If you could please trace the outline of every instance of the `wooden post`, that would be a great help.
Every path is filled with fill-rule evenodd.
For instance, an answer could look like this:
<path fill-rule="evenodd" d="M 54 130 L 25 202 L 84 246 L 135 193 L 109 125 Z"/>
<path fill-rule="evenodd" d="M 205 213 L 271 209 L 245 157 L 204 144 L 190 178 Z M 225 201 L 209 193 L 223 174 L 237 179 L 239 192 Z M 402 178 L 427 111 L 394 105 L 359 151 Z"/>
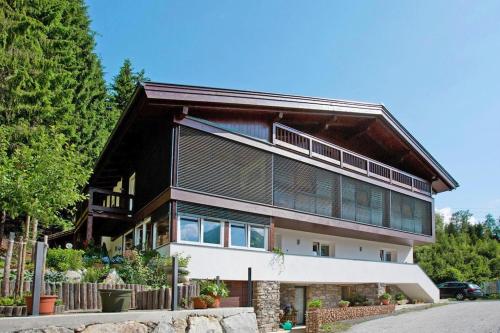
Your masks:
<path fill-rule="evenodd" d="M 252 276 L 252 271 L 251 267 L 248 267 L 248 272 L 247 291 L 247 303 L 248 307 L 252 307 L 253 299 L 253 295 Z"/>
<path fill-rule="evenodd" d="M 32 295 L 33 306 L 32 307 L 32 316 L 39 316 L 40 304 L 40 298 L 42 291 L 41 292 L 42 284 L 41 286 L 42 280 L 43 268 L 45 244 L 42 242 L 37 242 L 36 247 L 36 256 L 34 272 L 34 277 Z"/>
<path fill-rule="evenodd" d="M 172 260 L 172 285 L 171 283 L 172 293 L 171 310 L 174 311 L 177 309 L 178 299 L 178 257 L 173 255 Z"/>
<path fill-rule="evenodd" d="M 16 279 L 15 284 L 14 295 L 18 296 L 22 296 L 23 280 L 22 272 L 23 260 L 23 255 L 24 251 L 23 246 L 24 248 L 23 236 L 21 236 L 20 235 L 18 245 L 19 243 L 17 259 L 17 264 Z"/>
<path fill-rule="evenodd" d="M 45 282 L 44 278 L 46 271 L 46 259 L 48 248 L 48 237 L 46 234 L 44 237 L 44 242 L 43 242 L 45 246 L 44 247 L 43 254 L 42 273 L 42 286 L 45 286 Z M 42 295 L 45 295 L 45 288 L 42 288 Z"/>
<path fill-rule="evenodd" d="M 15 235 L 14 233 L 10 233 L 7 251 L 5 259 L 3 280 L 2 282 L 1 295 L 5 297 L 5 296 L 9 296 L 10 292 L 9 288 L 10 286 L 9 280 L 10 274 L 10 269 L 13 252 L 14 244 L 14 239 Z"/>

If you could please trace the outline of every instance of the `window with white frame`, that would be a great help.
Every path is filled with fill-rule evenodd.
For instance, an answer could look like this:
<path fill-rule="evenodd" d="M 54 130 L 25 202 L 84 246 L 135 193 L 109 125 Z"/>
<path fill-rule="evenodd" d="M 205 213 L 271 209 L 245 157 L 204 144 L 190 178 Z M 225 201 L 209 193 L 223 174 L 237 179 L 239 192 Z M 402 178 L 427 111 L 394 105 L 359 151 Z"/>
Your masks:
<path fill-rule="evenodd" d="M 216 219 L 181 216 L 179 219 L 179 229 L 178 234 L 180 242 L 199 243 L 210 245 L 222 245 L 223 235 L 223 222 Z"/>
<path fill-rule="evenodd" d="M 242 247 L 256 249 L 267 249 L 268 237 L 267 227 L 259 225 L 240 223 L 230 222 L 230 238 L 229 245 L 232 247 Z"/>

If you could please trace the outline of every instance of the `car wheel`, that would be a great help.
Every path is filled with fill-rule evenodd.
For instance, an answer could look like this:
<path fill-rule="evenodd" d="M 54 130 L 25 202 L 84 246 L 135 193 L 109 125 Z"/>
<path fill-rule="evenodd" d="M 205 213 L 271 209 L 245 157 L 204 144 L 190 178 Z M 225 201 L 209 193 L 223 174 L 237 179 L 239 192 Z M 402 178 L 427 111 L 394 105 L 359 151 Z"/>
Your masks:
<path fill-rule="evenodd" d="M 465 295 L 464 294 L 459 292 L 459 293 L 456 294 L 455 298 L 459 301 L 463 301 L 465 299 Z"/>

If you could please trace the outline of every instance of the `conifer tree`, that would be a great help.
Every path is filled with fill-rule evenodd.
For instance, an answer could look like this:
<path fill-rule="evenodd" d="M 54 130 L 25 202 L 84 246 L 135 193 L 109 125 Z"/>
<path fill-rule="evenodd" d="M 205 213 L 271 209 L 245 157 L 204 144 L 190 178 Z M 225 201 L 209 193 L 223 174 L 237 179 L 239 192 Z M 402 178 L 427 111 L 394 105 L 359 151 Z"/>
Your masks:
<path fill-rule="evenodd" d="M 145 76 L 145 72 L 143 69 L 135 73 L 130 59 L 125 59 L 123 64 L 120 69 L 118 74 L 113 78 L 113 82 L 111 85 L 111 99 L 114 105 L 119 112 L 123 112 L 127 106 L 134 91 L 138 83 L 148 80 Z"/>

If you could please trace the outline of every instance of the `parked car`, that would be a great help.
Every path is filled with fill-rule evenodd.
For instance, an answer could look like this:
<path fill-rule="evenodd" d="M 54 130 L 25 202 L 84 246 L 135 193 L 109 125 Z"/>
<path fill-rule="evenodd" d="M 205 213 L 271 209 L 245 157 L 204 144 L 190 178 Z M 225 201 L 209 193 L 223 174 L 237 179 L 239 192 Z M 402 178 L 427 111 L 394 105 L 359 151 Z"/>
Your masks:
<path fill-rule="evenodd" d="M 449 281 L 451 282 L 446 282 L 442 283 L 437 286 L 440 291 L 440 298 L 455 298 L 460 301 L 467 298 L 473 300 L 484 295 L 481 289 L 478 285 L 468 282 Z"/>

